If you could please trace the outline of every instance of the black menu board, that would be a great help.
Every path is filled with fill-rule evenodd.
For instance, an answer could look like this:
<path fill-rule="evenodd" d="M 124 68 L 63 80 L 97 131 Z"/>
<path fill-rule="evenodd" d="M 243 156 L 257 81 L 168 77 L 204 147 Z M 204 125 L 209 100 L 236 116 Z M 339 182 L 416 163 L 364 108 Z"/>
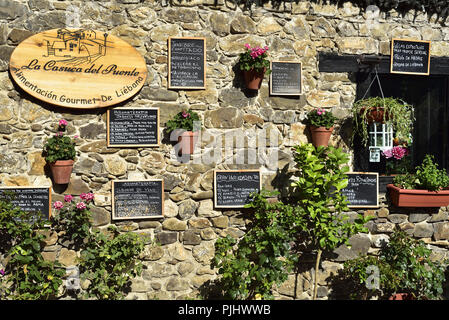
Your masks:
<path fill-rule="evenodd" d="M 114 108 L 107 111 L 107 138 L 108 146 L 114 147 L 118 147 L 122 146 L 131 147 L 158 146 L 160 141 L 159 126 L 159 108 L 138 108 L 134 109 L 128 108 Z"/>
<path fill-rule="evenodd" d="M 430 45 L 431 41 L 412 40 L 396 39 L 392 39 L 391 48 L 391 53 L 390 72 L 393 73 L 407 74 L 426 75 L 430 75 Z"/>
<path fill-rule="evenodd" d="M 260 170 L 214 170 L 214 192 L 215 208 L 239 208 L 244 207 L 245 204 L 249 203 L 251 193 L 261 190 L 261 175 Z"/>
<path fill-rule="evenodd" d="M 6 194 L 9 192 L 13 193 L 14 195 L 11 202 L 16 206 L 20 207 L 23 211 L 32 212 L 38 212 L 42 215 L 44 220 L 49 220 L 51 213 L 51 187 L 7 187 L 0 189 L 0 195 Z"/>
<path fill-rule="evenodd" d="M 125 180 L 121 181 L 113 181 L 112 186 L 112 194 L 113 198 L 112 203 L 112 220 L 135 219 L 141 219 L 159 217 L 163 217 L 164 201 L 164 187 L 162 179 L 154 179 L 156 180 L 132 181 Z"/>
<path fill-rule="evenodd" d="M 348 207 L 352 208 L 363 207 L 369 207 L 376 208 L 379 206 L 378 201 L 378 196 L 379 184 L 378 173 L 374 172 L 354 172 L 345 174 L 348 176 L 348 184 L 346 188 L 342 189 L 342 193 L 346 196 L 349 203 Z"/>
<path fill-rule="evenodd" d="M 273 95 L 302 95 L 302 66 L 300 62 L 289 62 L 275 61 L 271 62 L 270 86 L 270 93 Z"/>
<path fill-rule="evenodd" d="M 206 86 L 206 39 L 204 38 L 187 37 L 179 38 L 170 37 L 168 47 L 169 55 L 168 68 L 168 88 L 177 89 L 204 89 Z"/>

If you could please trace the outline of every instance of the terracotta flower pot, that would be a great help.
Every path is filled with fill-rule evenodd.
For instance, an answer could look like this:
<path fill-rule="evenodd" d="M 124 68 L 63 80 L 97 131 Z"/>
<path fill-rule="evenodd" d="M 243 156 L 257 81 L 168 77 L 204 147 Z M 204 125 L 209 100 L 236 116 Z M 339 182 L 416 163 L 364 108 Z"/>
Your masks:
<path fill-rule="evenodd" d="M 179 136 L 178 135 L 179 152 L 184 155 L 185 154 L 193 154 L 194 150 L 194 146 L 198 137 L 198 132 L 186 131 Z"/>
<path fill-rule="evenodd" d="M 253 90 L 259 90 L 266 70 L 266 68 L 265 67 L 263 71 L 257 71 L 253 69 L 252 69 L 248 71 L 243 71 L 243 72 L 246 88 Z"/>
<path fill-rule="evenodd" d="M 333 130 L 333 127 L 326 129 L 326 127 L 322 127 L 310 126 L 310 128 L 312 139 L 312 143 L 315 147 L 322 146 L 328 146 L 328 143 Z"/>
<path fill-rule="evenodd" d="M 369 111 L 366 114 L 366 119 L 369 124 L 371 124 L 375 122 L 380 123 L 384 123 L 384 108 L 382 107 L 371 107 Z M 366 108 L 361 108 L 360 111 L 361 116 L 364 112 Z M 385 120 L 389 120 L 389 114 L 387 113 L 385 117 Z"/>
<path fill-rule="evenodd" d="M 58 160 L 50 164 L 49 162 L 49 164 L 53 179 L 54 183 L 59 184 L 68 184 L 70 181 L 70 177 L 72 172 L 74 161 L 75 160 Z"/>
<path fill-rule="evenodd" d="M 401 189 L 397 187 L 392 184 L 388 184 L 387 186 L 391 200 L 394 205 L 398 207 L 440 207 L 449 205 L 449 190 L 434 191 L 411 189 Z"/>

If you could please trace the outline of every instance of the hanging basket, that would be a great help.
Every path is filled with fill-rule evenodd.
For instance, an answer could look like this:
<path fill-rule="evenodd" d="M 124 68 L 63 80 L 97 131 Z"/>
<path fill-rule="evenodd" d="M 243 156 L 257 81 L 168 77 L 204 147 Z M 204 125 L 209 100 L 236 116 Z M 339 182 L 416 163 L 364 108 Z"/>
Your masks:
<path fill-rule="evenodd" d="M 389 113 L 385 114 L 385 112 L 384 107 L 372 107 L 365 113 L 365 108 L 361 108 L 359 113 L 362 118 L 364 116 L 369 125 L 375 122 L 378 123 L 385 123 L 385 121 L 387 121 L 391 119 Z"/>

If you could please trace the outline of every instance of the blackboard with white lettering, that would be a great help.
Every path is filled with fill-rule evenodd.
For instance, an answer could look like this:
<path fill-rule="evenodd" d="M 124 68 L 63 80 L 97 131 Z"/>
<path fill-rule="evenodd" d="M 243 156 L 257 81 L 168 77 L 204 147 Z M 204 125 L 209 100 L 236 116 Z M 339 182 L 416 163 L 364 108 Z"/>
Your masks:
<path fill-rule="evenodd" d="M 171 89 L 204 89 L 206 86 L 206 39 L 190 37 L 176 38 L 170 37 L 168 47 L 169 45 L 168 78 L 168 87 Z"/>
<path fill-rule="evenodd" d="M 113 181 L 112 188 L 112 194 L 113 198 L 112 207 L 112 220 L 135 219 L 156 218 L 163 217 L 164 203 L 164 185 L 162 179 L 153 179 L 155 180 L 135 181 Z"/>
<path fill-rule="evenodd" d="M 5 197 L 8 193 L 12 193 L 12 204 L 27 212 L 35 212 L 40 214 L 44 220 L 49 220 L 51 215 L 51 187 L 8 187 L 0 189 L 0 195 Z"/>
<path fill-rule="evenodd" d="M 125 108 L 119 109 L 109 109 L 107 115 L 107 138 L 108 146 L 114 147 L 118 147 L 122 146 L 133 147 L 158 146 L 160 141 L 159 126 L 159 108 L 139 108 L 135 109 Z"/>
<path fill-rule="evenodd" d="M 273 95 L 302 95 L 302 77 L 301 62 L 284 62 L 278 61 L 276 62 L 271 62 L 270 86 L 270 93 Z"/>
<path fill-rule="evenodd" d="M 429 75 L 430 71 L 430 45 L 431 41 L 412 40 L 392 39 L 391 50 L 391 57 L 390 72 L 392 73 L 424 75 Z"/>
<path fill-rule="evenodd" d="M 378 173 L 374 172 L 363 173 L 361 172 L 354 172 L 345 174 L 348 176 L 348 185 L 341 192 L 346 196 L 349 203 L 348 207 L 352 208 L 363 207 L 369 207 L 376 208 L 379 206 L 378 201 L 378 196 L 379 184 Z"/>
<path fill-rule="evenodd" d="M 261 175 L 260 170 L 215 170 L 214 175 L 214 192 L 215 208 L 239 208 L 244 207 L 244 205 L 250 202 L 250 194 L 261 190 Z"/>

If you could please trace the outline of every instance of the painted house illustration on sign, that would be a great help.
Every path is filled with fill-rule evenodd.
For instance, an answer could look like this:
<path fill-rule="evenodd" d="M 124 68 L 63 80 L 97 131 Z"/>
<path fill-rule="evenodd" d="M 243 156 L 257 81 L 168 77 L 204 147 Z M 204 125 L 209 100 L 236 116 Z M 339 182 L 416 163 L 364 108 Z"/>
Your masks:
<path fill-rule="evenodd" d="M 87 63 L 91 64 L 101 57 L 106 55 L 108 46 L 107 45 L 107 40 L 108 34 L 104 33 L 101 39 L 101 35 L 97 35 L 97 32 L 93 30 L 87 30 L 81 29 L 73 31 L 65 29 L 59 29 L 58 28 L 56 38 L 60 40 L 46 40 L 47 53 L 46 57 L 53 56 L 63 58 L 60 62 L 75 65 L 79 65 Z"/>

